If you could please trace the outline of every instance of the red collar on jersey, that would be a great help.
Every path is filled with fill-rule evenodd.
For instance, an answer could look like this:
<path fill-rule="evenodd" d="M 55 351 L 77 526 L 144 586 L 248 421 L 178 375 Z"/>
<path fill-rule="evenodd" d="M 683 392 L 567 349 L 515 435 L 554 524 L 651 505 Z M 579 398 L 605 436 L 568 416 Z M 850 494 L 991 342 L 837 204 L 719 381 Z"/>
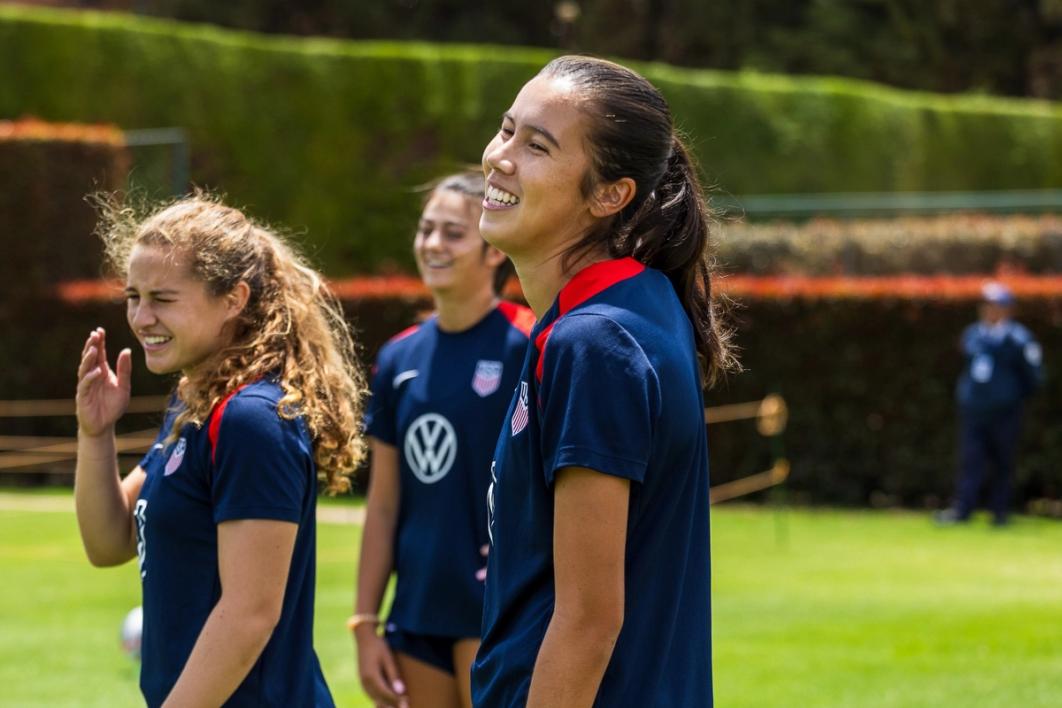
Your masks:
<path fill-rule="evenodd" d="M 620 282 L 636 276 L 645 270 L 645 266 L 631 257 L 604 261 L 592 264 L 578 272 L 561 290 L 558 296 L 558 313 L 556 318 L 537 335 L 535 345 L 538 352 L 538 358 L 536 366 L 536 379 L 541 383 L 543 372 L 545 347 L 555 322 L 579 305 Z"/>

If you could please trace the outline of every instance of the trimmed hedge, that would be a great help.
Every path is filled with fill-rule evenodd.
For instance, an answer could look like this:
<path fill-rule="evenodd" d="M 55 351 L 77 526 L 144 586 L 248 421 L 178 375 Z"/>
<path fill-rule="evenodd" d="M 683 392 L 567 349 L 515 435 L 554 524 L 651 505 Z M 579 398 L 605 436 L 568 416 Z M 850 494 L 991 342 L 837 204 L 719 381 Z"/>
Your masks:
<path fill-rule="evenodd" d="M 124 304 L 119 300 L 90 301 L 72 305 L 58 298 L 39 298 L 14 308 L 1 319 L 5 334 L 0 339 L 0 398 L 7 400 L 43 399 L 73 399 L 76 386 L 76 373 L 81 351 L 90 330 L 97 326 L 105 327 L 108 334 L 108 351 L 112 364 L 121 348 L 129 347 L 134 351 L 133 395 L 153 395 L 167 393 L 174 383 L 173 377 L 159 377 L 147 371 L 141 350 L 126 322 Z M 0 418 L 0 435 L 36 435 L 72 436 L 76 434 L 76 419 L 72 416 L 49 418 Z M 130 432 L 160 425 L 161 410 L 158 415 L 127 415 L 120 423 L 118 432 Z"/>
<path fill-rule="evenodd" d="M 0 235 L 3 239 L 4 257 L 0 262 L 0 300 L 10 307 L 27 300 L 47 295 L 57 282 L 73 278 L 99 277 L 100 271 L 100 249 L 98 240 L 93 234 L 97 215 L 85 200 L 86 194 L 95 190 L 115 190 L 124 186 L 129 167 L 129 158 L 121 131 L 107 126 L 55 125 L 33 120 L 0 123 Z M 12 315 L 1 307 L 0 318 Z"/>
<path fill-rule="evenodd" d="M 756 400 L 772 392 L 785 396 L 791 414 L 783 445 L 793 467 L 786 486 L 798 501 L 852 505 L 881 504 L 919 506 L 942 504 L 953 493 L 957 431 L 953 389 L 962 365 L 957 342 L 962 329 L 975 319 L 978 290 L 962 280 L 955 289 L 962 297 L 866 297 L 811 288 L 794 297 L 756 296 L 754 286 L 731 292 L 737 302 L 731 314 L 737 326 L 737 342 L 746 371 L 730 377 L 705 397 L 708 406 Z M 1017 475 L 1015 500 L 1019 505 L 1038 498 L 1062 496 L 1062 482 L 1057 463 L 1062 446 L 1062 409 L 1052 403 L 1062 399 L 1062 376 L 1056 375 L 1062 349 L 1062 296 L 1054 279 L 1044 282 L 1043 294 L 1038 294 L 1029 278 L 1017 314 L 1043 344 L 1048 382 L 1030 403 Z M 754 421 L 713 425 L 708 432 L 713 485 L 765 470 L 771 465 L 771 444 L 755 432 Z M 359 327 L 365 355 L 373 355 L 381 344 L 431 306 L 429 299 L 410 290 L 391 300 L 372 297 L 346 301 L 351 320 Z"/>
<path fill-rule="evenodd" d="M 745 300 L 736 314 L 739 321 L 738 341 L 747 370 L 707 397 L 710 404 L 754 399 L 772 392 L 783 394 L 791 413 L 784 441 L 793 467 L 788 486 L 799 499 L 820 503 L 933 505 L 950 497 L 955 480 L 957 427 L 953 391 L 962 364 L 957 341 L 962 329 L 976 318 L 974 301 L 885 298 L 793 299 Z M 1043 343 L 1047 382 L 1028 406 L 1017 475 L 1015 501 L 1020 504 L 1034 498 L 1062 496 L 1058 461 L 1062 445 L 1062 382 L 1058 362 L 1062 361 L 1062 296 L 1022 299 L 1017 316 Z M 709 430 L 714 484 L 766 466 L 766 445 L 747 424 L 730 424 Z"/>
<path fill-rule="evenodd" d="M 755 275 L 796 274 L 808 275 L 981 274 L 1006 269 L 1039 274 L 1062 272 L 1062 217 L 1053 214 L 1037 216 L 994 216 L 967 214 L 941 216 L 846 220 L 821 218 L 802 223 L 779 221 L 763 223 L 723 222 L 719 231 L 719 259 L 728 271 Z"/>
<path fill-rule="evenodd" d="M 953 388 L 962 363 L 956 343 L 963 327 L 975 318 L 976 289 L 968 278 L 940 288 L 948 297 L 869 296 L 858 287 L 839 288 L 834 281 L 811 282 L 781 298 L 768 279 L 746 278 L 741 286 L 728 290 L 738 303 L 732 313 L 745 372 L 731 377 L 705 397 L 709 406 L 754 400 L 773 392 L 785 396 L 791 413 L 783 444 L 793 467 L 787 487 L 796 499 L 807 502 L 860 505 L 882 503 L 920 506 L 942 502 L 951 494 L 954 479 L 956 427 Z M 135 345 L 116 302 L 107 302 L 104 289 L 83 287 L 66 289 L 51 311 L 28 313 L 15 331 L 22 335 L 0 340 L 0 362 L 21 362 L 21 366 L 0 367 L 5 385 L 22 397 L 66 397 L 72 394 L 71 379 L 52 373 L 72 370 L 87 330 L 99 323 L 108 327 L 112 350 Z M 1025 278 L 1017 317 L 1037 335 L 1044 347 L 1048 383 L 1030 403 L 1017 478 L 1016 502 L 1062 497 L 1062 482 L 1057 463 L 1062 444 L 1062 410 L 1054 402 L 1062 399 L 1062 376 L 1057 375 L 1062 347 L 1062 294 L 1057 278 Z M 383 297 L 376 281 L 336 282 L 368 365 L 382 343 L 430 309 L 430 300 L 411 278 L 386 281 L 395 294 Z M 713 483 L 720 483 L 765 470 L 771 463 L 771 448 L 749 421 L 714 425 L 709 430 Z M 148 374 L 138 353 L 134 358 L 134 393 L 162 393 L 173 381 Z M 42 315 L 51 322 L 45 343 L 34 333 L 33 322 Z M 143 419 L 128 423 L 128 430 L 143 426 Z"/>
<path fill-rule="evenodd" d="M 55 120 L 111 121 L 129 129 L 181 124 L 191 136 L 194 181 L 222 191 L 257 214 L 308 232 L 316 257 L 332 275 L 368 272 L 390 261 L 410 265 L 409 242 L 418 206 L 408 189 L 463 161 L 476 161 L 517 89 L 552 55 L 548 51 L 484 47 L 285 39 L 116 15 L 6 7 L 0 11 L 0 117 L 31 113 Z M 638 67 L 668 95 L 679 124 L 691 137 L 709 183 L 734 194 L 870 190 L 965 190 L 1062 186 L 1062 108 L 1054 104 L 973 96 L 947 97 L 889 89 L 860 81 L 687 70 L 647 63 Z"/>

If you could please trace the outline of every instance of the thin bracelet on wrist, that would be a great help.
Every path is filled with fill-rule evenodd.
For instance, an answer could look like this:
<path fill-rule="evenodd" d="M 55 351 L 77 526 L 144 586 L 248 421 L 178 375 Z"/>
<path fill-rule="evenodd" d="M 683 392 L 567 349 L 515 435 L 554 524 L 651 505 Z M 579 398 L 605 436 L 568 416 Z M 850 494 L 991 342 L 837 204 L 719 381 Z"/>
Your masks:
<path fill-rule="evenodd" d="M 347 618 L 346 625 L 349 631 L 353 633 L 361 625 L 365 624 L 380 625 L 380 620 L 377 614 L 370 613 L 357 613 Z"/>

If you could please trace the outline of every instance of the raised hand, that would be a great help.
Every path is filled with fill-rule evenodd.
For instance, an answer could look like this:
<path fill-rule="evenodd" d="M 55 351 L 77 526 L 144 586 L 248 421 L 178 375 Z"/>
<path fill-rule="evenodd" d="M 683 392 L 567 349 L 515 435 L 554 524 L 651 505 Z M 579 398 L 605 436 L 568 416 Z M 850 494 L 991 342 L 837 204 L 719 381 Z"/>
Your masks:
<path fill-rule="evenodd" d="M 76 408 L 79 432 L 89 436 L 99 436 L 113 429 L 114 424 L 126 411 L 130 399 L 131 351 L 125 348 L 118 355 L 115 370 L 108 363 L 106 347 L 106 334 L 104 328 L 96 328 L 89 336 L 84 346 L 77 376 Z"/>

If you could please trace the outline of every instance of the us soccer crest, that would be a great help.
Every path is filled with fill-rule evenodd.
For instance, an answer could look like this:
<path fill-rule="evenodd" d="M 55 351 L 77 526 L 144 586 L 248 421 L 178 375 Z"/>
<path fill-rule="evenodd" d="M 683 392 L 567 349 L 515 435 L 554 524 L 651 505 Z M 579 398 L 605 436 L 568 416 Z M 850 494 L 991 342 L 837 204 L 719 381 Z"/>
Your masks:
<path fill-rule="evenodd" d="M 481 397 L 486 397 L 492 394 L 498 389 L 501 382 L 503 367 L 502 362 L 485 360 L 481 360 L 477 362 L 474 376 L 472 382 L 472 389 Z"/>
<path fill-rule="evenodd" d="M 168 459 L 164 469 L 164 476 L 169 476 L 176 472 L 183 460 L 187 446 L 186 438 L 182 437 L 177 442 L 175 448 Z"/>
<path fill-rule="evenodd" d="M 513 438 L 525 429 L 529 421 L 528 383 L 524 382 L 520 382 L 520 393 L 511 418 L 511 427 Z"/>

